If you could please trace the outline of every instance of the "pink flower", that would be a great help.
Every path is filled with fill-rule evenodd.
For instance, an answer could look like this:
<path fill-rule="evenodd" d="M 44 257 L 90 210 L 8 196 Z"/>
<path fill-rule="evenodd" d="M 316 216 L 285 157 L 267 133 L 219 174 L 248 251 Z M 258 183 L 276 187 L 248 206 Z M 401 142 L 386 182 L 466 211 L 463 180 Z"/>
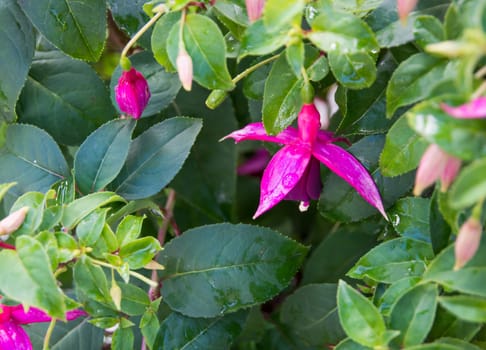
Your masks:
<path fill-rule="evenodd" d="M 397 8 L 399 17 L 402 22 L 405 22 L 409 14 L 415 7 L 418 2 L 418 0 L 397 0 Z"/>
<path fill-rule="evenodd" d="M 348 152 L 331 143 L 338 140 L 329 132 L 320 130 L 319 113 L 313 104 L 304 104 L 298 116 L 298 129 L 288 127 L 276 136 L 267 135 L 262 123 L 253 123 L 228 135 L 223 139 L 232 138 L 237 142 L 248 140 L 258 140 L 279 143 L 285 146 L 275 154 L 264 171 L 261 183 L 260 203 L 254 217 L 258 217 L 284 199 L 302 201 L 301 205 L 304 209 L 308 206 L 311 199 L 318 199 L 321 189 L 319 161 L 321 162 L 356 189 L 360 195 L 386 218 L 385 213 L 379 192 L 372 178 L 362 164 Z"/>
<path fill-rule="evenodd" d="M 118 83 L 115 87 L 115 97 L 121 111 L 131 116 L 135 119 L 139 119 L 147 105 L 151 95 L 149 89 L 147 81 L 142 74 L 133 68 L 123 72 L 119 79 Z"/>
<path fill-rule="evenodd" d="M 25 206 L 21 208 L 10 214 L 6 217 L 0 221 L 0 235 L 9 235 L 15 231 L 21 226 L 24 221 L 29 208 Z"/>
<path fill-rule="evenodd" d="M 486 116 L 486 97 L 478 97 L 470 102 L 456 107 L 452 107 L 444 103 L 441 104 L 441 108 L 447 113 L 453 117 L 458 118 L 464 119 L 485 118 Z"/>
<path fill-rule="evenodd" d="M 474 257 L 479 247 L 482 233 L 482 226 L 478 219 L 471 217 L 462 225 L 459 231 L 455 244 L 455 261 L 454 270 L 457 270 L 461 268 Z"/>
<path fill-rule="evenodd" d="M 242 175 L 258 176 L 262 174 L 263 171 L 267 165 L 271 157 L 270 153 L 264 148 L 259 148 L 254 154 L 237 168 L 237 174 L 241 176 Z"/>
<path fill-rule="evenodd" d="M 424 153 L 421 159 L 417 170 L 415 182 L 414 193 L 417 196 L 421 194 L 425 188 L 429 187 L 439 179 L 441 180 L 441 191 L 446 191 L 455 178 L 459 171 L 461 164 L 461 160 L 445 152 L 438 146 L 434 144 L 431 144 Z"/>
<path fill-rule="evenodd" d="M 10 306 L 0 304 L 0 349 L 5 350 L 32 350 L 32 345 L 29 337 L 21 325 L 26 324 L 51 321 L 51 317 L 44 312 L 32 306 L 26 313 L 22 305 Z M 73 310 L 66 313 L 66 319 L 70 321 L 82 316 L 88 315 L 83 310 Z"/>
<path fill-rule="evenodd" d="M 245 0 L 246 4 L 247 12 L 250 23 L 254 22 L 260 18 L 262 14 L 263 9 L 265 2 L 265 0 Z"/>
<path fill-rule="evenodd" d="M 178 55 L 176 59 L 176 64 L 180 81 L 183 87 L 186 91 L 190 91 L 192 87 L 193 73 L 193 65 L 192 60 L 185 48 L 181 46 Z"/>

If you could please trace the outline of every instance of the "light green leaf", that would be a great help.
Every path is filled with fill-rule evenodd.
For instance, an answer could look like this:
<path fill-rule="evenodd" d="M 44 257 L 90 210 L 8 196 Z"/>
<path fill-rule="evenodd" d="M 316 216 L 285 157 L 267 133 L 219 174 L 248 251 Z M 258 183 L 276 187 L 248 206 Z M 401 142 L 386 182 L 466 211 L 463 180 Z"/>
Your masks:
<path fill-rule="evenodd" d="M 241 44 L 240 54 L 238 58 L 241 59 L 247 56 L 261 56 L 272 53 L 285 44 L 287 40 L 287 31 L 282 31 L 270 32 L 261 19 L 255 22 L 247 28 L 242 39 Z"/>
<path fill-rule="evenodd" d="M 446 309 L 460 319 L 472 322 L 477 322 L 482 323 L 486 322 L 486 298 L 477 297 L 465 295 L 458 295 L 456 296 L 444 296 L 439 298 L 440 305 Z"/>
<path fill-rule="evenodd" d="M 486 171 L 486 157 L 475 161 L 462 170 L 460 174 L 454 182 L 450 192 L 449 202 L 452 208 L 457 209 L 463 209 L 473 205 L 486 197 L 486 179 L 484 175 Z"/>
<path fill-rule="evenodd" d="M 154 27 L 151 39 L 151 45 L 154 57 L 160 65 L 161 65 L 165 68 L 167 72 L 175 72 L 176 69 L 171 62 L 167 50 L 167 42 L 169 34 L 171 30 L 174 25 L 179 22 L 181 15 L 181 11 L 175 12 L 170 12 L 162 16 L 156 23 Z"/>
<path fill-rule="evenodd" d="M 301 20 L 302 12 L 306 4 L 305 0 L 267 0 L 265 3 L 263 13 L 263 21 L 272 33 L 283 28 L 290 28 L 294 24 L 300 24 Z"/>
<path fill-rule="evenodd" d="M 82 246 L 89 247 L 96 243 L 101 235 L 102 232 L 105 225 L 107 212 L 110 210 L 107 208 L 97 208 L 81 220 L 77 226 L 76 231 L 76 235 L 79 240 L 79 242 Z"/>
<path fill-rule="evenodd" d="M 329 65 L 336 79 L 345 87 L 352 89 L 362 89 L 370 86 L 375 82 L 377 71 L 373 58 L 367 54 L 362 52 L 354 52 L 348 53 L 337 50 L 329 51 L 328 57 L 329 61 Z"/>

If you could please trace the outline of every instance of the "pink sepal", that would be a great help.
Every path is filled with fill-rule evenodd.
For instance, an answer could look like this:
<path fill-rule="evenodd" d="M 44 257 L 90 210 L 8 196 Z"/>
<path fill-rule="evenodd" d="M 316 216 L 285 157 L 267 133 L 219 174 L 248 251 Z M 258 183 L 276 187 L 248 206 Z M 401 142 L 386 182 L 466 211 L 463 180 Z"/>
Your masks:
<path fill-rule="evenodd" d="M 220 140 L 224 140 L 230 138 L 234 139 L 236 143 L 247 140 L 257 140 L 262 141 L 273 142 L 277 143 L 284 144 L 290 143 L 298 140 L 298 132 L 294 127 L 289 127 L 284 130 L 276 136 L 267 135 L 262 122 L 258 122 L 249 124 L 243 128 L 235 131 Z"/>
<path fill-rule="evenodd" d="M 444 103 L 441 104 L 441 108 L 448 114 L 456 118 L 464 119 L 485 118 L 486 116 L 486 97 L 480 97 L 473 100 L 468 103 L 455 107 L 450 106 Z"/>

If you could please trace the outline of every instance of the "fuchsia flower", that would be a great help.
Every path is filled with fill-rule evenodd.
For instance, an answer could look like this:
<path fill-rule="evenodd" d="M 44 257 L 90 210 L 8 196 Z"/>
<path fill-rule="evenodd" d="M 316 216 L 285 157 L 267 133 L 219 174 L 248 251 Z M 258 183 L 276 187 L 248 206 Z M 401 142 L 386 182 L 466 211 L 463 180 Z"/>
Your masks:
<path fill-rule="evenodd" d="M 410 12 L 414 9 L 418 2 L 418 0 L 397 0 L 397 8 L 399 17 L 402 22 L 405 22 Z"/>
<path fill-rule="evenodd" d="M 178 71 L 179 79 L 183 87 L 187 91 L 191 91 L 192 86 L 193 74 L 193 66 L 192 59 L 187 52 L 183 46 L 180 47 L 176 61 L 177 71 Z"/>
<path fill-rule="evenodd" d="M 460 169 L 461 164 L 461 160 L 445 152 L 438 146 L 434 144 L 431 144 L 424 153 L 420 161 L 416 174 L 414 190 L 414 195 L 418 196 L 422 193 L 424 189 L 430 186 L 439 179 L 441 180 L 441 191 L 446 191 L 457 175 Z"/>
<path fill-rule="evenodd" d="M 131 116 L 135 119 L 139 119 L 147 105 L 150 97 L 151 96 L 147 81 L 142 74 L 133 68 L 129 68 L 131 69 L 123 72 L 119 79 L 118 83 L 115 87 L 115 97 L 121 111 Z"/>
<path fill-rule="evenodd" d="M 276 136 L 267 135 L 262 123 L 253 123 L 240 130 L 235 131 L 224 138 L 231 138 L 238 142 L 246 140 L 258 140 L 279 143 L 285 146 L 275 154 L 264 171 L 261 183 L 260 203 L 253 218 L 258 217 L 284 199 L 302 201 L 301 205 L 304 209 L 308 206 L 311 199 L 318 199 L 322 186 L 320 179 L 320 170 L 319 161 L 347 182 L 369 203 L 376 208 L 386 218 L 384 209 L 379 192 L 372 178 L 362 164 L 348 152 L 332 143 L 339 140 L 330 132 L 320 130 L 319 113 L 313 104 L 304 104 L 298 116 L 298 129 L 288 127 Z"/>
<path fill-rule="evenodd" d="M 250 23 L 254 22 L 260 18 L 262 14 L 263 9 L 265 2 L 265 0 L 245 0 L 247 12 Z"/>
<path fill-rule="evenodd" d="M 0 349 L 5 350 L 32 350 L 32 345 L 28 335 L 21 325 L 26 324 L 51 321 L 51 317 L 41 310 L 31 307 L 26 313 L 22 305 L 10 306 L 0 304 Z M 79 317 L 87 315 L 83 310 L 73 310 L 66 313 L 66 319 L 69 321 L 76 319 Z"/>
<path fill-rule="evenodd" d="M 457 270 L 461 268 L 474 257 L 479 247 L 481 239 L 482 231 L 482 226 L 478 219 L 471 217 L 461 226 L 455 244 L 455 261 L 454 270 Z"/>
<path fill-rule="evenodd" d="M 462 119 L 466 119 L 485 118 L 486 116 L 486 97 L 478 97 L 470 102 L 456 107 L 452 107 L 444 103 L 441 104 L 441 108 L 447 113 L 453 117 Z"/>

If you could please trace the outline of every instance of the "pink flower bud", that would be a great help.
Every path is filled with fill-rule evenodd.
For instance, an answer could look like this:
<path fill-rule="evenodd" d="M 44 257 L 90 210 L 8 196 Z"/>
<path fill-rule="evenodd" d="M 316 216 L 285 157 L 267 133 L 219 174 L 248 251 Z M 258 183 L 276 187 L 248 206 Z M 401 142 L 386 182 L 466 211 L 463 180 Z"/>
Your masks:
<path fill-rule="evenodd" d="M 178 72 L 179 78 L 183 87 L 186 91 L 190 91 L 192 87 L 193 73 L 193 66 L 191 58 L 185 49 L 181 46 L 176 60 L 176 64 Z"/>
<path fill-rule="evenodd" d="M 265 0 L 245 0 L 246 4 L 247 12 L 250 23 L 251 23 L 257 20 L 261 17 L 263 9 L 265 2 Z"/>
<path fill-rule="evenodd" d="M 409 14 L 415 7 L 418 2 L 418 0 L 397 0 L 397 4 L 398 14 L 400 19 L 403 23 L 406 22 L 407 18 Z"/>
<path fill-rule="evenodd" d="M 454 270 L 457 270 L 461 268 L 474 257 L 479 247 L 481 238 L 482 230 L 482 226 L 480 222 L 475 218 L 471 217 L 462 225 L 459 231 L 455 244 L 455 261 Z"/>
<path fill-rule="evenodd" d="M 142 74 L 133 68 L 123 72 L 119 79 L 118 83 L 115 87 L 115 97 L 121 111 L 131 116 L 135 119 L 139 119 L 147 105 L 151 95 L 149 89 L 147 81 Z"/>
<path fill-rule="evenodd" d="M 15 231 L 21 226 L 25 219 L 27 213 L 30 207 L 23 207 L 12 213 L 0 221 L 0 235 L 9 235 Z"/>

